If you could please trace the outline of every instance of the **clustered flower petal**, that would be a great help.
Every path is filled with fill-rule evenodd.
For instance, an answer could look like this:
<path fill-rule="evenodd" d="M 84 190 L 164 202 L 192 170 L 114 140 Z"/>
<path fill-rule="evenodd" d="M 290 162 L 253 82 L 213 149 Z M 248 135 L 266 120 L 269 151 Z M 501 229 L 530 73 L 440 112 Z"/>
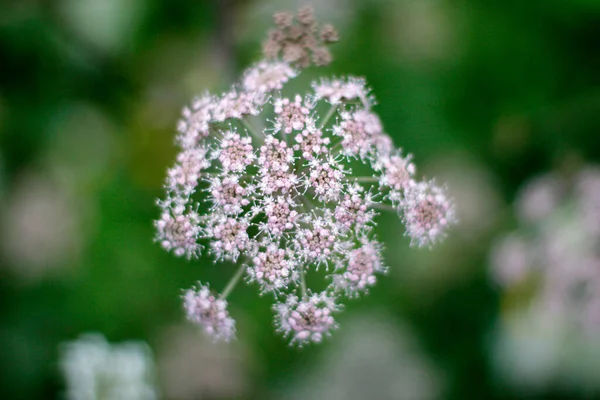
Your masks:
<path fill-rule="evenodd" d="M 284 303 L 279 303 L 274 306 L 278 318 L 277 322 L 278 330 L 287 336 L 291 336 L 291 343 L 301 345 L 311 342 L 319 343 L 323 340 L 324 336 L 329 335 L 337 325 L 332 315 L 341 308 L 335 303 L 335 299 L 325 292 L 308 296 L 304 299 L 300 299 L 294 295 L 290 295 Z"/>
<path fill-rule="evenodd" d="M 345 262 L 346 268 L 342 273 L 333 275 L 334 279 L 334 285 L 345 291 L 350 296 L 356 296 L 360 293 L 365 292 L 369 287 L 374 285 L 376 281 L 376 274 L 385 273 L 387 270 L 382 261 L 380 253 L 380 244 L 363 238 L 359 247 L 350 251 Z"/>
<path fill-rule="evenodd" d="M 306 264 L 316 263 L 317 265 L 326 264 L 332 259 L 336 248 L 336 241 L 340 241 L 341 237 L 336 230 L 334 225 L 331 222 L 321 218 L 314 218 L 312 221 L 312 227 L 299 230 L 297 234 L 296 247 L 296 252 Z"/>
<path fill-rule="evenodd" d="M 195 212 L 183 213 L 182 207 L 176 207 L 171 211 L 166 210 L 162 214 L 160 219 L 155 222 L 157 230 L 157 240 L 165 250 L 172 251 L 177 256 L 181 256 L 185 255 L 188 258 L 196 257 L 201 249 L 201 245 L 197 243 L 200 234 L 199 217 Z"/>
<path fill-rule="evenodd" d="M 343 137 L 341 144 L 346 156 L 358 156 L 364 159 L 370 156 L 377 148 L 376 146 L 378 138 L 384 134 L 382 126 L 379 118 L 376 114 L 365 109 L 360 109 L 353 112 L 341 112 L 341 123 L 333 128 L 334 135 Z"/>
<path fill-rule="evenodd" d="M 275 198 L 267 196 L 263 202 L 263 211 L 266 217 L 266 222 L 262 223 L 261 227 L 271 235 L 279 237 L 285 232 L 294 228 L 298 222 L 299 214 L 295 209 L 297 206 L 290 196 L 278 196 Z"/>
<path fill-rule="evenodd" d="M 208 235 L 213 239 L 210 244 L 212 253 L 214 254 L 217 260 L 222 259 L 236 262 L 242 251 L 247 250 L 251 248 L 251 244 L 247 230 L 249 226 L 249 222 L 243 218 L 237 218 L 225 216 L 217 213 L 211 220 L 212 224 L 207 227 Z"/>
<path fill-rule="evenodd" d="M 199 180 L 201 176 L 201 171 L 209 167 L 211 163 L 206 159 L 207 153 L 206 149 L 200 148 L 191 148 L 180 153 L 177 157 L 177 163 L 167 171 L 167 181 L 164 187 L 173 192 L 178 192 L 182 193 L 186 196 L 190 195 L 194 192 Z"/>
<path fill-rule="evenodd" d="M 375 203 L 371 197 L 370 193 L 366 192 L 363 187 L 356 183 L 347 188 L 347 192 L 340 200 L 334 211 L 334 216 L 337 224 L 342 231 L 354 229 L 358 231 L 368 231 L 376 214 L 374 210 L 370 208 Z"/>
<path fill-rule="evenodd" d="M 223 213 L 236 215 L 241 213 L 243 211 L 243 207 L 248 205 L 250 201 L 249 191 L 252 192 L 252 186 L 250 185 L 245 186 L 241 184 L 239 176 L 233 175 L 229 175 L 222 178 L 216 177 L 210 181 L 210 190 L 215 206 L 220 207 Z"/>
<path fill-rule="evenodd" d="M 298 180 L 293 168 L 293 164 L 295 160 L 293 149 L 288 147 L 285 141 L 277 139 L 270 135 L 265 138 L 264 144 L 261 147 L 258 161 L 260 180 L 259 186 L 265 194 L 270 195 L 274 193 L 286 193 L 297 184 Z"/>
<path fill-rule="evenodd" d="M 221 163 L 222 168 L 226 171 L 238 172 L 243 172 L 248 165 L 251 164 L 255 157 L 254 150 L 251 143 L 252 141 L 250 137 L 242 137 L 238 134 L 230 131 L 224 133 L 224 137 L 220 144 L 221 146 L 218 152 L 218 158 Z"/>
<path fill-rule="evenodd" d="M 313 191 L 317 200 L 326 202 L 330 201 L 334 201 L 338 199 L 342 190 L 344 187 L 342 183 L 346 172 L 342 168 L 334 159 L 330 158 L 329 159 L 317 161 L 315 160 L 311 161 L 309 173 L 305 182 L 306 188 Z"/>
<path fill-rule="evenodd" d="M 323 137 L 323 132 L 319 129 L 313 126 L 308 126 L 302 132 L 295 136 L 295 140 L 297 143 L 293 148 L 300 151 L 303 158 L 308 160 L 312 160 L 321 155 L 328 154 L 328 147 L 331 142 L 330 138 L 326 137 Z"/>
<path fill-rule="evenodd" d="M 399 210 L 413 245 L 428 246 L 440 240 L 454 219 L 453 208 L 444 191 L 430 182 L 417 183 L 411 155 L 403 157 L 372 108 L 375 103 L 363 78 L 323 80 L 314 83 L 308 93 L 281 94 L 289 81 L 298 74 L 297 67 L 324 63 L 330 55 L 324 45 L 337 40 L 337 33 L 327 24 L 319 30 L 310 9 L 304 8 L 295 16 L 283 12 L 275 16 L 277 29 L 272 31 L 264 50 L 271 56 L 248 69 L 231 89 L 220 95 L 204 94 L 183 110 L 177 129 L 176 142 L 180 148 L 175 164 L 168 170 L 165 185 L 165 200 L 159 201 L 161 216 L 156 222 L 156 240 L 167 250 L 178 256 L 194 258 L 206 253 L 216 262 L 238 263 L 238 270 L 219 298 L 213 296 L 206 285 L 189 290 L 183 298 L 188 317 L 216 339 L 230 339 L 233 335 L 233 322 L 227 311 L 225 298 L 240 279 L 257 285 L 261 294 L 270 294 L 276 298 L 277 326 L 296 343 L 319 342 L 337 325 L 332 317 L 342 296 L 355 297 L 374 285 L 377 275 L 386 272 L 375 230 L 380 209 Z M 313 295 L 306 286 L 305 276 L 321 268 L 328 270 L 328 285 L 324 291 Z M 353 169 L 360 170 L 362 176 L 353 175 Z"/>
<path fill-rule="evenodd" d="M 412 242 L 420 246 L 431 246 L 444 237 L 447 227 L 451 224 L 455 222 L 455 214 L 450 201 L 449 201 L 444 188 L 436 186 L 434 182 L 421 182 L 410 188 L 407 192 L 401 206 L 404 213 L 404 221 L 406 225 L 407 235 L 411 237 Z"/>
<path fill-rule="evenodd" d="M 383 172 L 380 178 L 380 185 L 390 189 L 389 197 L 392 202 L 396 203 L 402 199 L 404 193 L 412 187 L 416 185 L 416 183 L 413 177 L 416 169 L 412 161 L 412 155 L 407 155 L 406 157 L 402 157 L 400 150 L 394 154 L 380 159 L 380 166 Z"/>
<path fill-rule="evenodd" d="M 314 100 L 324 100 L 333 105 L 337 105 L 344 102 L 360 101 L 365 108 L 369 108 L 373 104 L 374 100 L 370 95 L 370 89 L 366 88 L 366 83 L 363 78 L 353 77 L 348 77 L 344 79 L 322 79 L 318 82 L 314 82 L 312 85 L 314 92 Z"/>
<path fill-rule="evenodd" d="M 310 120 L 309 116 L 310 110 L 306 104 L 303 104 L 303 100 L 300 95 L 296 95 L 293 102 L 288 98 L 276 99 L 274 103 L 274 111 L 276 115 L 276 122 L 274 127 L 276 131 L 282 131 L 286 134 L 290 134 L 294 131 L 302 130 Z"/>
<path fill-rule="evenodd" d="M 235 322 L 230 316 L 227 310 L 227 301 L 218 298 L 213 295 L 207 285 L 203 285 L 199 283 L 198 286 L 187 290 L 183 296 L 183 304 L 187 317 L 190 321 L 199 325 L 205 331 L 207 335 L 217 340 L 229 341 L 235 337 Z"/>
<path fill-rule="evenodd" d="M 297 73 L 290 65 L 284 62 L 271 62 L 263 61 L 246 71 L 242 79 L 242 86 L 245 91 L 265 94 L 273 91 L 274 90 L 281 90 L 286 82 L 290 79 L 295 77 Z"/>
<path fill-rule="evenodd" d="M 213 117 L 215 121 L 222 122 L 231 118 L 241 118 L 250 115 L 258 115 L 260 112 L 260 108 L 266 101 L 266 96 L 260 92 L 248 92 L 232 89 L 231 91 L 224 94 L 218 101 L 213 110 Z"/>
<path fill-rule="evenodd" d="M 194 99 L 191 107 L 185 107 L 182 112 L 182 119 L 179 120 L 177 127 L 178 134 L 176 140 L 180 147 L 184 149 L 194 148 L 201 140 L 209 135 L 210 128 L 209 124 L 212 118 L 212 113 L 214 106 L 214 97 L 206 93 L 204 96 Z"/>
<path fill-rule="evenodd" d="M 250 277 L 250 281 L 256 281 L 260 286 L 263 292 L 282 290 L 290 285 L 290 283 L 298 280 L 297 262 L 294 258 L 293 252 L 280 248 L 273 244 L 269 244 L 264 251 L 260 251 L 253 257 L 251 266 L 247 269 Z"/>

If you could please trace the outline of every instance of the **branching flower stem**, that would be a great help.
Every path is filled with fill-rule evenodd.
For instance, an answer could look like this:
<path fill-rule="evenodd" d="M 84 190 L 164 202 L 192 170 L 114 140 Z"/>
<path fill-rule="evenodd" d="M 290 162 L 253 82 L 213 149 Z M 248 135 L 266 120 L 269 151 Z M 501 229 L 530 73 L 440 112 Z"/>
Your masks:
<path fill-rule="evenodd" d="M 254 129 L 246 118 L 241 118 L 240 120 L 244 126 L 253 137 L 260 143 L 264 142 L 264 138 L 265 137 L 260 134 Z"/>
<path fill-rule="evenodd" d="M 350 177 L 347 179 L 352 180 L 357 182 L 368 183 L 376 183 L 380 181 L 380 179 L 379 177 L 371 176 L 367 176 L 365 177 Z"/>
<path fill-rule="evenodd" d="M 398 208 L 387 204 L 374 203 L 369 206 L 372 208 L 378 209 L 380 210 L 393 212 L 398 213 Z"/>
<path fill-rule="evenodd" d="M 234 275 L 231 278 L 227 284 L 225 288 L 219 297 L 223 300 L 225 300 L 228 296 L 235 288 L 243 275 L 246 269 L 246 265 L 243 263 L 241 263 Z"/>
<path fill-rule="evenodd" d="M 306 273 L 305 268 L 302 268 L 302 270 L 300 276 L 300 285 L 302 297 L 304 299 L 306 299 L 308 295 L 307 292 L 306 278 L 305 277 Z"/>
<path fill-rule="evenodd" d="M 337 110 L 338 106 L 336 105 L 332 105 L 328 112 L 324 117 L 320 125 L 319 129 L 323 129 L 327 124 L 331 118 L 335 113 Z"/>

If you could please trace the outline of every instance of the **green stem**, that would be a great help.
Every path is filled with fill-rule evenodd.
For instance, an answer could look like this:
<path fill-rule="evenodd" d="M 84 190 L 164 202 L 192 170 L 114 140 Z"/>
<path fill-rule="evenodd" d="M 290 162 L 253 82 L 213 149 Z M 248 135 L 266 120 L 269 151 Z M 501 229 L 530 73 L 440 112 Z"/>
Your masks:
<path fill-rule="evenodd" d="M 368 110 L 370 107 L 370 105 L 366 97 L 364 96 L 360 96 L 360 101 L 362 104 L 364 108 Z"/>
<path fill-rule="evenodd" d="M 385 204 L 374 203 L 369 206 L 372 208 L 378 209 L 386 211 L 391 211 L 397 213 L 398 213 L 398 208 L 387 204 Z"/>
<path fill-rule="evenodd" d="M 331 118 L 337 110 L 337 105 L 332 105 L 328 112 L 323 119 L 321 124 L 319 128 L 320 130 L 324 128 L 327 124 Z"/>
<path fill-rule="evenodd" d="M 352 180 L 353 180 L 357 182 L 376 183 L 379 182 L 379 178 L 377 177 L 350 177 L 347 179 Z"/>
<path fill-rule="evenodd" d="M 330 153 L 337 157 L 341 152 L 342 150 L 342 141 L 340 141 L 331 147 Z"/>
<path fill-rule="evenodd" d="M 238 269 L 229 281 L 220 296 L 220 297 L 224 301 L 233 290 L 236 286 L 240 279 L 243 275 L 246 269 L 246 265 L 242 263 Z"/>
<path fill-rule="evenodd" d="M 209 127 L 209 135 L 211 134 L 216 137 L 222 139 L 223 135 L 219 127 L 214 124 L 210 124 Z"/>
<path fill-rule="evenodd" d="M 240 120 L 244 126 L 253 137 L 261 143 L 262 143 L 264 139 L 265 138 L 258 133 L 254 129 L 246 119 L 247 118 L 241 118 Z"/>
<path fill-rule="evenodd" d="M 298 197 L 300 200 L 302 204 L 303 208 L 305 208 L 305 212 L 309 212 L 312 208 L 310 201 L 303 195 L 301 193 Z"/>
<path fill-rule="evenodd" d="M 303 266 L 301 273 L 300 287 L 301 289 L 302 298 L 305 299 L 307 298 L 307 289 L 305 275 L 305 269 Z"/>

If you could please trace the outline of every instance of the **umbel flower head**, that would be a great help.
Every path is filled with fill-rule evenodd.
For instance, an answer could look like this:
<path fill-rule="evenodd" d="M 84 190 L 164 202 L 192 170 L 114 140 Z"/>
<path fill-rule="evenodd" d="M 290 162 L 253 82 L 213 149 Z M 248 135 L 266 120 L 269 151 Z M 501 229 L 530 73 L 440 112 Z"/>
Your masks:
<path fill-rule="evenodd" d="M 198 284 L 198 287 L 188 289 L 183 296 L 184 308 L 189 320 L 202 326 L 205 332 L 211 337 L 225 341 L 229 341 L 235 335 L 235 322 L 229 315 L 227 308 L 227 301 L 214 296 L 207 285 Z"/>
<path fill-rule="evenodd" d="M 275 15 L 276 29 L 271 32 L 264 46 L 265 58 L 244 72 L 240 81 L 222 95 L 203 94 L 184 109 L 177 127 L 176 143 L 181 149 L 174 166 L 168 170 L 165 185 L 166 197 L 159 201 L 161 216 L 156 222 L 157 240 L 166 251 L 192 259 L 207 253 L 217 262 L 226 261 L 239 266 L 222 294 L 215 294 L 204 284 L 185 292 L 184 305 L 188 318 L 215 339 L 230 340 L 234 334 L 234 323 L 227 310 L 226 297 L 241 279 L 257 286 L 260 294 L 274 295 L 277 329 L 297 344 L 319 342 L 337 326 L 333 316 L 341 309 L 341 297 L 358 297 L 374 285 L 380 275 L 387 271 L 375 230 L 380 211 L 396 214 L 404 224 L 412 245 L 429 247 L 444 238 L 447 229 L 455 220 L 453 207 L 444 188 L 431 181 L 417 182 L 413 157 L 396 148 L 373 109 L 374 99 L 364 79 L 353 77 L 325 79 L 313 83 L 305 93 L 287 93 L 286 84 L 308 66 L 327 64 L 331 58 L 327 45 L 338 39 L 331 25 L 317 26 L 311 8 L 302 8 L 298 14 L 280 13 Z M 313 294 L 307 287 L 305 277 L 312 274 L 323 276 L 327 281 L 326 290 Z M 353 174 L 353 168 L 369 173 Z"/>

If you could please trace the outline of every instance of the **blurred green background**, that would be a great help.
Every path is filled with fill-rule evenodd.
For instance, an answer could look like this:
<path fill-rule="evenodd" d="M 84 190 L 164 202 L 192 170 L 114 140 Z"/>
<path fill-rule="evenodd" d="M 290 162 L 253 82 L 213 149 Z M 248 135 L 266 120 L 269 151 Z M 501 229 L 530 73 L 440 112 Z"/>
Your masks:
<path fill-rule="evenodd" d="M 60 368 L 60 345 L 88 332 L 100 332 L 112 343 L 141 339 L 150 345 L 156 365 L 156 397 L 171 399 L 367 399 L 593 398 L 598 391 L 549 386 L 527 393 L 514 388 L 492 365 L 491 342 L 502 314 L 503 296 L 489 278 L 488 252 L 495 236 L 515 227 L 511 204 L 519 187 L 529 178 L 543 171 L 600 161 L 600 0 L 320 0 L 314 4 L 318 18 L 339 27 L 341 41 L 333 47 L 334 61 L 328 68 L 307 70 L 308 77 L 350 74 L 366 77 L 378 100 L 377 112 L 395 143 L 414 155 L 419 174 L 448 183 L 458 207 L 460 221 L 444 244 L 431 250 L 410 248 L 399 221 L 382 220 L 380 233 L 390 271 L 363 300 L 349 302 L 339 319 L 341 327 L 325 344 L 297 350 L 273 332 L 270 298 L 257 296 L 254 286 L 241 286 L 230 298 L 230 310 L 238 325 L 238 343 L 214 347 L 184 321 L 179 295 L 199 279 L 221 289 L 234 269 L 227 265 L 214 265 L 206 258 L 191 262 L 173 257 L 152 241 L 164 174 L 177 153 L 172 141 L 180 111 L 196 93 L 225 90 L 245 67 L 260 57 L 260 46 L 276 10 L 292 10 L 311 1 L 93 0 L 10 0 L 0 3 L 0 399 L 64 399 L 65 381 Z"/>

